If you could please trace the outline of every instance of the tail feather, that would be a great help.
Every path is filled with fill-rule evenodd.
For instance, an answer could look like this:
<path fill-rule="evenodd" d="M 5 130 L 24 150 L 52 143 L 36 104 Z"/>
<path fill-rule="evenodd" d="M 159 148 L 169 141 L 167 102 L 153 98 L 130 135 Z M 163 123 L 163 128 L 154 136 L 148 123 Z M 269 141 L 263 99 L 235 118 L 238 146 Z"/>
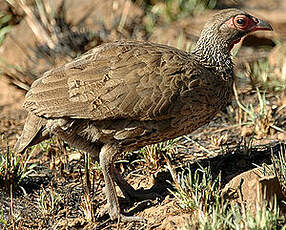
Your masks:
<path fill-rule="evenodd" d="M 26 148 L 34 145 L 44 140 L 49 138 L 49 135 L 47 134 L 43 136 L 42 131 L 44 129 L 47 122 L 46 119 L 37 116 L 32 113 L 29 113 L 27 118 L 21 135 L 14 147 L 14 151 L 17 152 L 23 152 L 27 149 Z"/>

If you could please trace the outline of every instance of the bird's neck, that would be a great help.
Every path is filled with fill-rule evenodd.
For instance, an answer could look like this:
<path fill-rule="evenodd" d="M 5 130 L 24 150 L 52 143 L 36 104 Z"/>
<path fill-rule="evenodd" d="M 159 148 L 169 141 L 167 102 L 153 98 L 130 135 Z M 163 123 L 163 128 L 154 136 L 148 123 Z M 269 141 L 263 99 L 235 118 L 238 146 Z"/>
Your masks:
<path fill-rule="evenodd" d="M 233 76 L 233 64 L 228 43 L 224 40 L 212 34 L 205 34 L 204 36 L 199 39 L 194 50 L 192 52 L 196 57 L 199 62 L 207 68 L 213 70 L 217 71 L 216 72 L 221 74 L 222 78 L 229 78 Z"/>

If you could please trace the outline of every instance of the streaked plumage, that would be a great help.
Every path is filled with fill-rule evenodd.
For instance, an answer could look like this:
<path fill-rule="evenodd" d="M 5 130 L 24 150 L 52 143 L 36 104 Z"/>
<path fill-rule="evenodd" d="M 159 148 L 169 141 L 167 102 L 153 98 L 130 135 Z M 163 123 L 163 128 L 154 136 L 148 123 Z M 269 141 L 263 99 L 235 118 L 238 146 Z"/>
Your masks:
<path fill-rule="evenodd" d="M 213 119 L 217 112 L 226 106 L 232 97 L 233 67 L 230 53 L 233 43 L 249 32 L 254 31 L 253 27 L 263 29 L 271 29 L 270 25 L 249 15 L 243 11 L 235 9 L 230 9 L 218 12 L 206 25 L 194 51 L 190 53 L 182 51 L 172 47 L 145 42 L 131 41 L 121 41 L 105 44 L 93 49 L 71 62 L 47 72 L 39 79 L 35 81 L 26 96 L 24 107 L 29 111 L 23 132 L 16 145 L 15 150 L 20 152 L 33 145 L 55 134 L 76 147 L 100 156 L 100 163 L 102 167 L 107 190 L 106 194 L 109 205 L 109 213 L 112 219 L 118 218 L 119 208 L 114 186 L 113 177 L 119 177 L 112 172 L 114 159 L 120 152 L 137 149 L 143 146 L 166 140 L 190 133 Z M 254 24 L 242 30 L 238 28 L 235 21 L 239 14 L 247 21 Z M 134 218 L 121 215 L 122 220 L 134 220 Z M 119 187 L 124 187 L 119 181 Z"/>

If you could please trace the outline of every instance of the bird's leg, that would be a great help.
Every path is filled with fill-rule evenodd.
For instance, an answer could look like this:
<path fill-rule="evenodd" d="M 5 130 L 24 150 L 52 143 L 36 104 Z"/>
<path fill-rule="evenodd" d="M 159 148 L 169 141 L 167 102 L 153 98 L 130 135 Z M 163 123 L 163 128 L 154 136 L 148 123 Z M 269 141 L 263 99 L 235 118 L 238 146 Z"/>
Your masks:
<path fill-rule="evenodd" d="M 109 215 L 112 220 L 119 219 L 119 220 L 124 222 L 133 221 L 140 221 L 144 220 L 143 218 L 134 216 L 125 216 L 121 214 L 120 213 L 120 209 L 118 200 L 115 188 L 115 184 L 113 180 L 114 175 L 113 173 L 115 156 L 119 154 L 120 153 L 120 149 L 115 145 L 105 144 L 102 148 L 99 155 L 100 162 L 100 166 L 101 166 L 104 178 L 105 184 L 105 194 L 107 199 L 108 211 Z"/>
<path fill-rule="evenodd" d="M 113 167 L 114 177 L 115 181 L 120 188 L 124 196 L 128 199 L 135 200 L 139 200 L 139 201 L 143 200 L 154 199 L 160 196 L 156 192 L 149 190 L 140 190 L 142 189 L 136 190 L 125 180 L 114 166 Z"/>
<path fill-rule="evenodd" d="M 113 220 L 119 217 L 120 214 L 119 205 L 116 193 L 115 186 L 113 179 L 112 180 L 113 174 L 112 170 L 114 159 L 114 157 L 118 154 L 118 150 L 112 146 L 110 145 L 104 145 L 101 150 L 99 155 L 100 161 L 100 165 L 102 169 L 103 174 L 105 183 L 105 193 L 109 210 L 108 211 L 111 219 Z"/>

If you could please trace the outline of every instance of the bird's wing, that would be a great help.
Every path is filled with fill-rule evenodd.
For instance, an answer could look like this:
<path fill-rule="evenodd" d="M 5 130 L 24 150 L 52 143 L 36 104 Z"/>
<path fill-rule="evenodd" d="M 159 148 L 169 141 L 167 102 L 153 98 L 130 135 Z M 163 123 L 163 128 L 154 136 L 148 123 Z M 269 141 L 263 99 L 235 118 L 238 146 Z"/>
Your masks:
<path fill-rule="evenodd" d="M 196 68 L 191 68 L 189 63 L 186 69 L 186 64 L 191 57 L 188 53 L 166 46 L 140 42 L 126 42 L 121 42 L 111 43 L 94 48 L 82 56 L 63 66 L 52 70 L 45 73 L 44 76 L 35 81 L 26 96 L 24 107 L 39 116 L 50 118 L 66 117 L 88 119 L 96 120 L 128 118 L 138 120 L 159 120 L 174 116 L 179 112 L 180 107 L 178 101 L 184 87 L 182 82 L 186 76 L 196 75 Z"/>

